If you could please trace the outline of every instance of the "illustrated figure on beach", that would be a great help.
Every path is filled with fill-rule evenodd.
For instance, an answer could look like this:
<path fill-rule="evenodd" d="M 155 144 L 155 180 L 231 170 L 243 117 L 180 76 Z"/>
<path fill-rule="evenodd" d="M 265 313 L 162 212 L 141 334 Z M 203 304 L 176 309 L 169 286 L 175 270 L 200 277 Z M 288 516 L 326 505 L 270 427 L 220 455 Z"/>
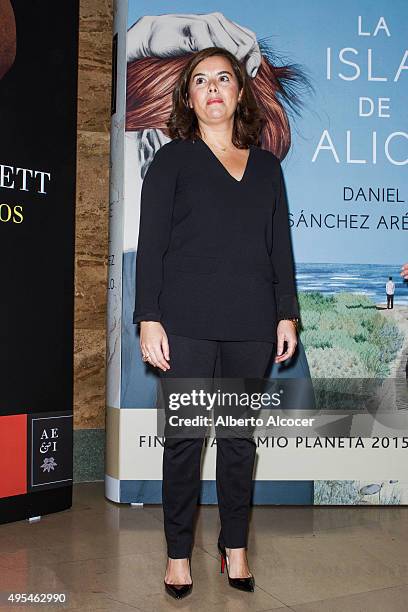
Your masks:
<path fill-rule="evenodd" d="M 387 309 L 392 309 L 393 307 L 395 288 L 395 284 L 393 281 L 391 276 L 390 275 L 386 285 Z"/>

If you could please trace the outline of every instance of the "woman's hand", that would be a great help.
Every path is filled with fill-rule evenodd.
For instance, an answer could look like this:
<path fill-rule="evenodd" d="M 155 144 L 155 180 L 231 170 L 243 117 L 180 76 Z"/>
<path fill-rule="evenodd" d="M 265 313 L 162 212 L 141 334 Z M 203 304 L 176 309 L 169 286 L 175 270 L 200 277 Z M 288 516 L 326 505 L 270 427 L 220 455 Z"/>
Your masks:
<path fill-rule="evenodd" d="M 289 320 L 282 320 L 278 322 L 277 331 L 277 355 L 275 358 L 275 363 L 279 363 L 284 361 L 289 358 L 294 354 L 297 344 L 297 332 L 295 326 L 293 322 Z M 285 340 L 287 343 L 287 349 L 285 353 L 281 354 L 283 350 Z"/>
<path fill-rule="evenodd" d="M 143 356 L 149 356 L 147 362 L 156 367 L 160 367 L 163 371 L 167 371 L 170 367 L 166 360 L 170 360 L 169 349 L 169 345 L 167 335 L 161 323 L 154 321 L 142 321 L 140 324 L 140 347 Z"/>

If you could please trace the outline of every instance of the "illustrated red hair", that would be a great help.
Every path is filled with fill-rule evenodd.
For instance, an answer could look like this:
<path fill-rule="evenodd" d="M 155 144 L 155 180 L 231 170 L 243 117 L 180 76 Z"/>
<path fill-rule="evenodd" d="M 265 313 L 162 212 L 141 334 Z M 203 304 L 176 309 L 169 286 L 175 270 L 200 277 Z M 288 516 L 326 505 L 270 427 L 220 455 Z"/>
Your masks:
<path fill-rule="evenodd" d="M 252 90 L 257 103 L 265 120 L 260 139 L 260 146 L 271 151 L 281 160 L 286 156 L 291 144 L 291 133 L 287 110 L 291 110 L 298 114 L 301 105 L 300 98 L 296 91 L 301 83 L 311 89 L 310 84 L 300 68 L 294 65 L 277 66 L 267 46 L 261 43 L 262 59 L 256 76 L 250 80 Z M 127 97 L 126 130 L 133 131 L 151 128 L 159 129 L 169 136 L 166 124 L 172 109 L 172 94 L 180 73 L 192 57 L 191 53 L 169 58 L 144 58 L 129 62 L 127 69 Z"/>

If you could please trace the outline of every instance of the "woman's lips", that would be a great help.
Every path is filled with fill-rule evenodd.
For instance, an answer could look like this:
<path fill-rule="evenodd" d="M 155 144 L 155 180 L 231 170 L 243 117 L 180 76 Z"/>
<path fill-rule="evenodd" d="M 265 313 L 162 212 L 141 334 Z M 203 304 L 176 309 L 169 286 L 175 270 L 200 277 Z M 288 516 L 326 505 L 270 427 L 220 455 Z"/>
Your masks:
<path fill-rule="evenodd" d="M 215 103 L 220 103 L 224 102 L 220 99 L 212 99 L 207 102 L 208 105 Z"/>

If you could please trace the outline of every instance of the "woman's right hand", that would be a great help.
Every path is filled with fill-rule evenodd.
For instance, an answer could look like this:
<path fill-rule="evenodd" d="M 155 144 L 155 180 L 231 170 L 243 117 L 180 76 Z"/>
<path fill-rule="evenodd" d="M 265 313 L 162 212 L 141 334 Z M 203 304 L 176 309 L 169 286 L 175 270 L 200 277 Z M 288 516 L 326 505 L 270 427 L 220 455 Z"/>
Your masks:
<path fill-rule="evenodd" d="M 167 335 L 161 323 L 156 321 L 142 321 L 140 324 L 140 346 L 142 355 L 149 355 L 147 362 L 156 367 L 160 367 L 164 371 L 170 370 L 170 365 L 166 362 L 170 359 L 169 346 Z"/>

